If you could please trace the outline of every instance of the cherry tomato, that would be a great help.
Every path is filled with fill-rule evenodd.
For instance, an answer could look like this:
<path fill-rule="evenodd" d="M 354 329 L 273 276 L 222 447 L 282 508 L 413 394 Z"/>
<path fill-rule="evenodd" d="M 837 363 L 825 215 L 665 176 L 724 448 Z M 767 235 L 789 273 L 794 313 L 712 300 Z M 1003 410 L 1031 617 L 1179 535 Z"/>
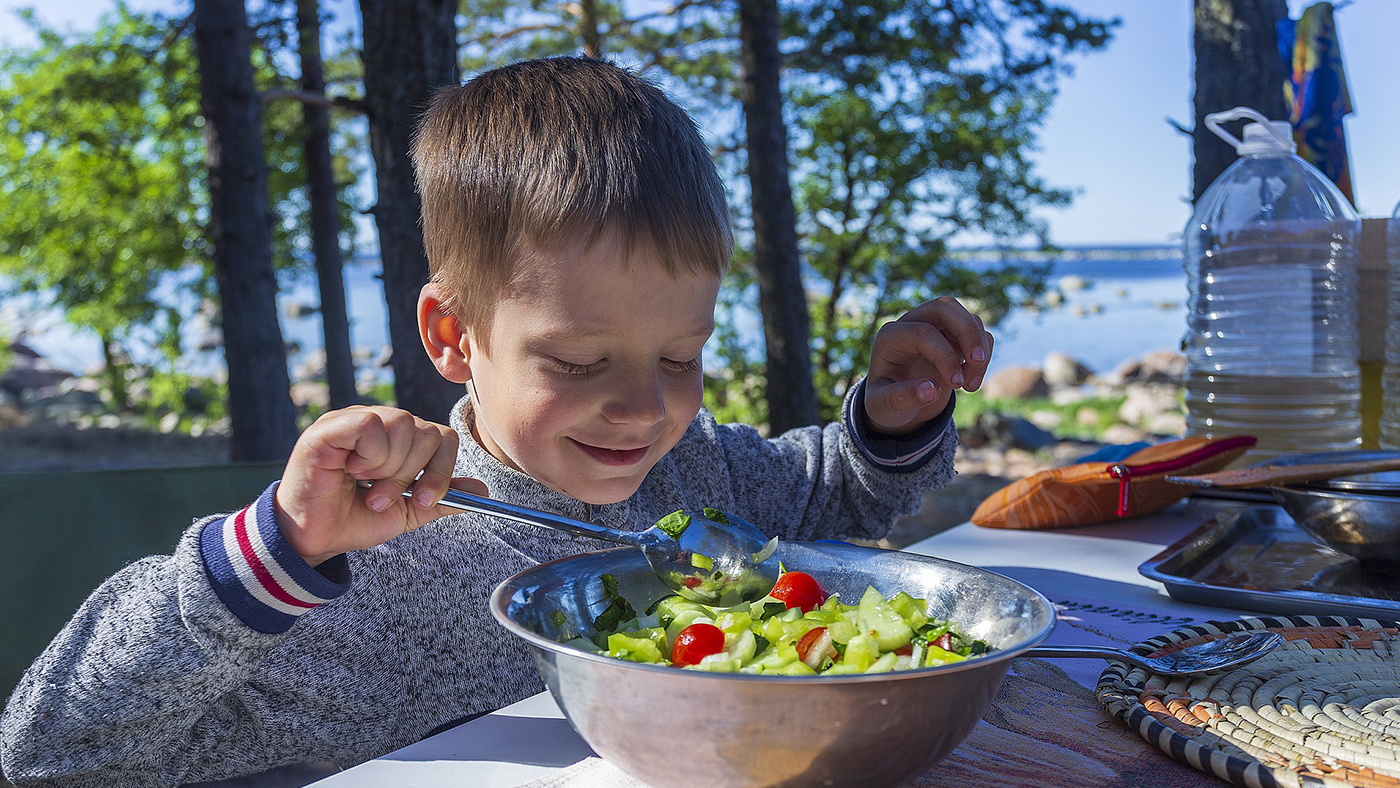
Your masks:
<path fill-rule="evenodd" d="M 951 634 L 945 632 L 933 641 L 932 645 L 948 651 L 952 651 L 954 647 Z"/>
<path fill-rule="evenodd" d="M 725 638 L 723 631 L 709 623 L 696 623 L 688 626 L 677 635 L 671 651 L 671 662 L 677 666 L 697 665 L 704 657 L 723 651 Z"/>
<path fill-rule="evenodd" d="M 820 606 L 829 597 L 811 576 L 803 572 L 786 572 L 780 576 L 771 594 L 772 597 L 784 603 L 787 608 L 799 607 L 805 613 Z"/>

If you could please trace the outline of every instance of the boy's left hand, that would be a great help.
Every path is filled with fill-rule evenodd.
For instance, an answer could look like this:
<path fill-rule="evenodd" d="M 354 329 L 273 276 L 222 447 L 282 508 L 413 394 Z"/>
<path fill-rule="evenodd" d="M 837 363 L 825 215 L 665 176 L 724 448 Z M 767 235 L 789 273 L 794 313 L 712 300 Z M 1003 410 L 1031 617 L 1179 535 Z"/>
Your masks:
<path fill-rule="evenodd" d="M 865 384 L 865 410 L 871 426 L 881 433 L 896 434 L 912 431 L 943 412 L 955 387 L 972 392 L 982 384 L 991 355 L 994 339 L 985 329 L 982 320 L 949 295 L 919 305 L 878 331 L 873 344 L 870 368 Z"/>

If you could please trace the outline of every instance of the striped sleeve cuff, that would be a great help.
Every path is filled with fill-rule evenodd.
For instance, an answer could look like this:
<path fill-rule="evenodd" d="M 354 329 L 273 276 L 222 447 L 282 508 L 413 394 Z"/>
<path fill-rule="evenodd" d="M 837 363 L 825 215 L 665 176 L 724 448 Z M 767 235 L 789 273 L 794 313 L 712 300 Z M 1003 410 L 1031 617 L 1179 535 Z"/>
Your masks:
<path fill-rule="evenodd" d="M 883 436 L 874 431 L 866 419 L 864 404 L 865 380 L 861 378 L 843 404 L 843 421 L 859 452 L 871 463 L 886 470 L 901 473 L 911 473 L 920 469 L 934 456 L 952 420 L 956 397 L 952 395 L 946 408 L 916 432 L 898 436 Z"/>
<path fill-rule="evenodd" d="M 239 619 L 257 631 L 274 634 L 287 631 L 302 614 L 344 593 L 350 586 L 350 572 L 345 555 L 336 556 L 313 569 L 287 542 L 277 525 L 273 500 L 279 483 L 275 482 L 252 505 L 223 519 L 210 522 L 201 533 L 200 546 L 206 570 L 216 594 Z"/>

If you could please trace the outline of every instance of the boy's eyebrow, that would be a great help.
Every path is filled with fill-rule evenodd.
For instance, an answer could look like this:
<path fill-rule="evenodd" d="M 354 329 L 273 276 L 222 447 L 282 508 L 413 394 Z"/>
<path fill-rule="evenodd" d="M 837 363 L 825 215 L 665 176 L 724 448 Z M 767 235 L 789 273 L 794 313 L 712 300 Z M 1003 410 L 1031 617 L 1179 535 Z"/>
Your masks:
<path fill-rule="evenodd" d="M 611 336 L 614 332 L 604 325 L 595 325 L 590 327 L 579 326 L 575 327 L 565 326 L 554 327 L 543 332 L 539 336 L 540 340 L 549 341 L 588 339 Z M 713 321 L 676 337 L 681 340 L 709 338 L 714 332 L 715 326 Z"/>

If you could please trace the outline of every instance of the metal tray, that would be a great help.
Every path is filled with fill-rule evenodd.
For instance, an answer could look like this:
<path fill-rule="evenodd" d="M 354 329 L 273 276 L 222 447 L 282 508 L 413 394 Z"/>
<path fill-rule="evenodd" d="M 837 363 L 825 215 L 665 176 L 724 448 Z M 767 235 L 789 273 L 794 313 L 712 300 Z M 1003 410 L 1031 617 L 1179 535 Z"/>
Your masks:
<path fill-rule="evenodd" d="M 1400 580 L 1393 575 L 1365 572 L 1355 560 L 1311 538 L 1279 506 L 1244 506 L 1224 510 L 1138 568 L 1141 575 L 1164 584 L 1170 596 L 1182 601 L 1272 613 L 1338 615 L 1400 619 Z"/>

